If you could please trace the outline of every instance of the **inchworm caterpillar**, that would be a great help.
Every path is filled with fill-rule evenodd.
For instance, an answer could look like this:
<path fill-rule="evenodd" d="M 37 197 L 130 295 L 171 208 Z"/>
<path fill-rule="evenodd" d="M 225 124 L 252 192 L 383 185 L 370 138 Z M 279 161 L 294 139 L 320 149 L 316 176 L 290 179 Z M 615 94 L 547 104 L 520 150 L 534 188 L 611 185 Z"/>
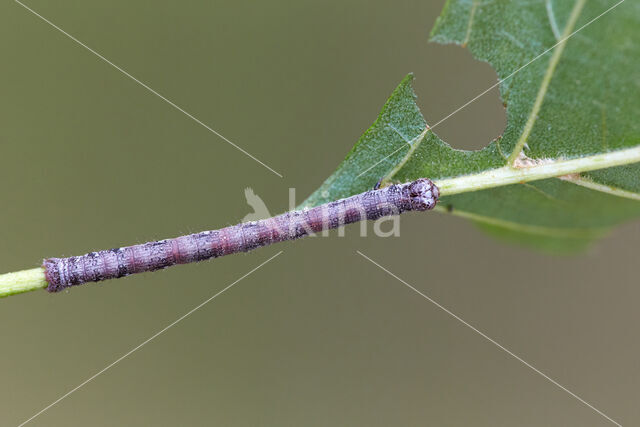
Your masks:
<path fill-rule="evenodd" d="M 439 189 L 428 179 L 422 178 L 413 182 L 393 185 L 363 193 L 308 209 L 288 212 L 271 218 L 236 225 L 213 231 L 207 231 L 175 238 L 101 251 L 68 258 L 51 258 L 44 260 L 43 266 L 48 284 L 47 291 L 58 292 L 68 287 L 92 281 L 99 281 L 126 276 L 131 274 L 162 269 L 173 265 L 194 262 L 250 250 L 278 242 L 295 239 L 325 230 L 364 220 L 374 220 L 384 216 L 396 215 L 406 211 L 422 211 L 434 208 L 439 196 Z"/>

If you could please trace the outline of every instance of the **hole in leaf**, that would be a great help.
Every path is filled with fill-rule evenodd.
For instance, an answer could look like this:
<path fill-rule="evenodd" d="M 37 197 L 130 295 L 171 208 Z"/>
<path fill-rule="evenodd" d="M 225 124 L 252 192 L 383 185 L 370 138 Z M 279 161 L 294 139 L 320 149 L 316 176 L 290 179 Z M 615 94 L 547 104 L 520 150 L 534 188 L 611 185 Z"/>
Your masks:
<path fill-rule="evenodd" d="M 483 148 L 503 133 L 506 126 L 506 112 L 497 86 L 445 120 L 436 125 L 439 122 L 498 82 L 496 71 L 487 63 L 474 59 L 467 49 L 452 45 L 438 45 L 432 42 L 429 46 L 429 55 L 425 55 L 424 63 L 419 67 L 414 85 L 420 107 L 429 125 L 434 126 L 434 132 L 442 139 L 456 149 L 478 150 Z M 428 73 L 418 71 L 428 69 Z"/>

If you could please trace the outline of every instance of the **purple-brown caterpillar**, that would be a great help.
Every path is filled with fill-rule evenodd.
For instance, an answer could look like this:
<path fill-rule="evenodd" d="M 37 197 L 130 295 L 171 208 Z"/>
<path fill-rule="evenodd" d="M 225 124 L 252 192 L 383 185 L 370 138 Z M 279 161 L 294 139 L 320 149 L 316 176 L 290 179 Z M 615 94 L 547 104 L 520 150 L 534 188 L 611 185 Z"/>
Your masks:
<path fill-rule="evenodd" d="M 422 211 L 434 208 L 439 196 L 439 189 L 428 179 L 422 178 L 413 182 L 402 184 L 396 184 L 366 192 L 308 209 L 288 212 L 271 218 L 236 225 L 213 231 L 206 231 L 180 237 L 90 253 L 81 256 L 45 259 L 43 264 L 49 292 L 57 292 L 69 287 L 92 281 L 99 281 L 126 276 L 131 274 L 162 269 L 173 265 L 194 262 L 250 250 L 282 241 L 292 240 L 325 230 L 364 220 L 374 220 L 384 216 L 396 215 L 406 211 Z"/>

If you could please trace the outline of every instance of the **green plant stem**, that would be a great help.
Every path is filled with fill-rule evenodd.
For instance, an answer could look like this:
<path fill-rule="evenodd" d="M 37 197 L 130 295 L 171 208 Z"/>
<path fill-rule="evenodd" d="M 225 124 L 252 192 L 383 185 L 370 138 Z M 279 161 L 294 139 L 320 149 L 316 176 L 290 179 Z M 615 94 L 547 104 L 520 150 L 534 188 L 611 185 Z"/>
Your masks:
<path fill-rule="evenodd" d="M 640 146 L 572 159 L 540 159 L 532 160 L 533 165 L 509 166 L 484 171 L 474 174 L 436 180 L 434 182 L 440 190 L 440 195 L 444 196 L 487 189 L 502 186 L 568 175 L 640 162 Z"/>
<path fill-rule="evenodd" d="M 40 267 L 36 268 L 10 273 L 0 275 L 0 298 L 12 295 L 39 289 L 43 289 L 47 287 L 47 283 L 45 278 L 44 269 Z"/>

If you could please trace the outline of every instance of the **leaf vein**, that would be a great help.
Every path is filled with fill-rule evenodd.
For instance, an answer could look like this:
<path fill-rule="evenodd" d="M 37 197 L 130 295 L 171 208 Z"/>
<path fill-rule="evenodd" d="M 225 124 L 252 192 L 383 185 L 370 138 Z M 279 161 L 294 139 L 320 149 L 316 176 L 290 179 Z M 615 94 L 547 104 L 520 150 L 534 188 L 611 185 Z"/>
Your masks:
<path fill-rule="evenodd" d="M 558 26 L 557 23 L 553 9 L 552 0 L 546 0 L 546 8 L 551 28 L 556 39 L 558 42 L 562 37 L 562 36 Z"/>
<path fill-rule="evenodd" d="M 522 133 L 519 138 L 509 158 L 509 164 L 513 164 L 522 151 L 537 119 L 538 115 L 556 68 L 566 46 L 568 40 L 587 0 L 577 0 L 572 11 L 568 22 L 563 32 L 563 36 L 562 41 L 557 44 L 549 63 L 531 111 Z"/>
<path fill-rule="evenodd" d="M 385 175 L 381 181 L 382 184 L 387 184 L 395 175 L 410 159 L 414 152 L 425 138 L 430 130 L 428 124 L 425 129 L 409 143 L 410 147 L 409 149 L 400 162 L 390 171 Z"/>
<path fill-rule="evenodd" d="M 442 213 L 447 213 L 467 219 L 489 225 L 498 226 L 509 230 L 521 232 L 529 234 L 540 235 L 552 237 L 575 238 L 582 239 L 586 238 L 589 239 L 602 236 L 608 232 L 610 228 L 569 228 L 551 227 L 521 223 L 485 216 L 457 209 L 452 210 L 442 206 L 437 206 L 433 209 Z"/>
<path fill-rule="evenodd" d="M 475 14 L 479 4 L 479 0 L 473 0 L 470 13 L 469 19 L 468 21 L 466 34 L 462 45 L 463 47 L 467 45 L 470 39 Z"/>
<path fill-rule="evenodd" d="M 557 178 L 586 188 L 619 197 L 640 201 L 640 194 L 632 191 L 624 190 L 619 188 L 598 183 L 588 178 L 578 175 L 570 175 L 566 176 L 562 176 Z"/>

